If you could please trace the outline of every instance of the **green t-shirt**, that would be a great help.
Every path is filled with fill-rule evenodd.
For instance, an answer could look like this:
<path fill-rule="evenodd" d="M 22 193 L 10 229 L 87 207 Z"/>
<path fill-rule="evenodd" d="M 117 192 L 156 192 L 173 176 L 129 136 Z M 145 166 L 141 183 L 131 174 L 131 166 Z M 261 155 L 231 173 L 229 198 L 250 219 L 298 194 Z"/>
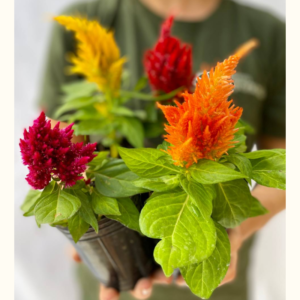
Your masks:
<path fill-rule="evenodd" d="M 285 137 L 285 24 L 266 12 L 241 5 L 229 0 L 223 0 L 215 12 L 205 20 L 200 22 L 191 22 L 175 21 L 172 33 L 183 41 L 193 45 L 193 68 L 195 73 L 201 72 L 200 66 L 206 65 L 214 66 L 217 61 L 222 61 L 235 51 L 243 43 L 254 37 L 259 40 L 260 46 L 241 61 L 234 76 L 235 84 L 235 91 L 232 97 L 235 104 L 244 108 L 242 118 L 253 126 L 256 130 L 256 135 L 248 138 L 250 148 L 260 134 L 278 137 Z M 102 25 L 112 28 L 115 32 L 115 37 L 123 55 L 127 56 L 128 60 L 126 65 L 131 75 L 132 87 L 144 73 L 142 62 L 145 51 L 153 46 L 158 38 L 160 27 L 163 19 L 153 13 L 138 0 L 97 0 L 95 1 L 76 4 L 66 9 L 62 14 L 71 15 L 78 14 L 100 21 Z M 47 116 L 52 117 L 55 110 L 60 104 L 62 84 L 80 79 L 80 76 L 70 76 L 65 74 L 65 69 L 68 64 L 66 54 L 70 52 L 74 52 L 75 46 L 73 35 L 58 24 L 54 24 L 40 98 L 41 107 L 45 110 Z M 217 289 L 211 299 L 232 300 L 247 300 L 246 281 L 246 273 L 250 241 L 244 245 L 240 255 L 238 276 L 234 283 L 229 284 Z M 196 299 L 187 289 L 180 289 L 173 286 L 155 287 L 154 295 L 151 299 L 163 300 Z M 131 106 L 137 109 L 142 109 L 146 102 L 132 101 Z M 123 294 L 122 299 L 130 299 L 129 295 Z M 94 299 L 84 295 L 83 300 Z"/>

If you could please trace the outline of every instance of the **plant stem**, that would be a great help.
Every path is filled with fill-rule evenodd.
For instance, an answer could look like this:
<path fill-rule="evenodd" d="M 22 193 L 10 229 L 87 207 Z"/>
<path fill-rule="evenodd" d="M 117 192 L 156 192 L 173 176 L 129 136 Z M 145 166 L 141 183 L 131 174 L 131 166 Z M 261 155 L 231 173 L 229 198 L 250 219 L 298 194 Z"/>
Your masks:
<path fill-rule="evenodd" d="M 118 145 L 114 144 L 110 146 L 110 154 L 112 158 L 118 158 L 118 151 L 117 146 Z"/>

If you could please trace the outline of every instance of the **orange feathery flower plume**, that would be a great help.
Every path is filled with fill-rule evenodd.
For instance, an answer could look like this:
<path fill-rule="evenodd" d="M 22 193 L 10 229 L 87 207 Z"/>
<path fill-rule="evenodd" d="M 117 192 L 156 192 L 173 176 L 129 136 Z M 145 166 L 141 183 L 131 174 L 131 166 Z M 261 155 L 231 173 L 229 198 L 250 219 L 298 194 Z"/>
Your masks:
<path fill-rule="evenodd" d="M 234 128 L 242 113 L 242 108 L 236 107 L 232 104 L 232 100 L 227 102 L 228 97 L 233 93 L 234 87 L 232 77 L 240 58 L 238 55 L 234 55 L 220 63 L 218 63 L 215 69 L 211 69 L 209 76 L 205 70 L 201 78 L 198 78 L 195 92 L 192 94 L 187 92 L 183 93 L 184 101 L 181 105 L 178 101 L 175 101 L 177 107 L 173 106 L 165 106 L 158 104 L 159 108 L 161 108 L 169 124 L 165 125 L 165 129 L 168 134 L 165 136 L 167 141 L 171 144 L 167 151 L 172 157 L 176 164 L 187 168 L 200 159 L 218 160 L 230 148 L 234 147 L 234 134 L 238 129 Z"/>

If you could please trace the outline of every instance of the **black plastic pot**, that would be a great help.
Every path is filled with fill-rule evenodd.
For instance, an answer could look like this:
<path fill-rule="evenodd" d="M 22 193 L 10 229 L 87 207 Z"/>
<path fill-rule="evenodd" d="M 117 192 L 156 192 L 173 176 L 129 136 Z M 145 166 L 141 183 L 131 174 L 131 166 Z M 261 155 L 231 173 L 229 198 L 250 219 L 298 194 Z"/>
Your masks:
<path fill-rule="evenodd" d="M 119 291 L 125 291 L 133 289 L 136 283 L 140 278 L 149 276 L 155 266 L 153 259 L 153 250 L 154 246 L 152 241 L 136 232 L 127 228 L 120 223 L 116 221 L 104 218 L 98 222 L 99 226 L 99 232 L 98 234 L 91 228 L 83 235 L 79 241 L 75 244 L 68 229 L 64 227 L 57 227 L 71 242 L 83 261 L 100 282 L 106 286 L 114 288 Z"/>

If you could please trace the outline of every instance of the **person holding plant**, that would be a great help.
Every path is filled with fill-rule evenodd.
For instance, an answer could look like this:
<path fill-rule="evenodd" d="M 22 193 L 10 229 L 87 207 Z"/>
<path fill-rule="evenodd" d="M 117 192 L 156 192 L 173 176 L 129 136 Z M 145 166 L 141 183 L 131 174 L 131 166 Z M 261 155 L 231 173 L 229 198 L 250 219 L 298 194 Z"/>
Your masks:
<path fill-rule="evenodd" d="M 64 15 L 72 15 L 79 13 L 91 19 L 97 19 L 105 26 L 113 29 L 122 54 L 130 58 L 127 65 L 131 75 L 132 86 L 143 73 L 142 61 L 146 50 L 152 48 L 156 41 L 160 25 L 171 13 L 175 15 L 173 34 L 192 46 L 193 56 L 192 70 L 185 68 L 186 78 L 190 79 L 191 73 L 201 73 L 203 69 L 220 61 L 232 53 L 244 42 L 254 37 L 259 41 L 261 46 L 241 61 L 234 76 L 235 84 L 234 103 L 244 109 L 243 118 L 255 128 L 257 134 L 247 137 L 248 151 L 256 141 L 258 149 L 285 148 L 285 25 L 269 14 L 243 6 L 228 0 L 170 0 L 166 1 L 152 0 L 133 0 L 129 1 L 107 0 L 98 0 L 93 2 L 76 4 L 65 11 Z M 212 296 L 212 300 L 247 300 L 247 271 L 249 252 L 253 234 L 263 227 L 272 217 L 285 208 L 285 192 L 257 185 L 251 193 L 269 210 L 268 214 L 246 220 L 240 226 L 228 231 L 231 247 L 231 261 L 229 269 L 221 285 Z M 54 111 L 60 104 L 60 89 L 62 84 L 80 79 L 79 75 L 67 76 L 63 71 L 69 64 L 65 54 L 74 52 L 74 36 L 59 26 L 55 25 L 49 51 L 40 103 L 49 118 L 53 118 Z M 198 299 L 189 291 L 170 284 L 173 278 L 166 278 L 159 269 L 151 278 L 143 278 L 137 284 L 131 295 L 127 294 L 120 294 L 115 290 L 101 286 L 100 293 L 100 300 L 132 299 L 132 297 L 139 299 Z M 171 85 L 172 77 L 168 77 L 168 73 L 151 72 L 147 63 L 152 59 L 145 56 L 145 67 L 153 91 L 167 89 Z M 137 100 L 130 103 L 133 109 L 145 109 Z M 180 286 L 185 285 L 182 275 L 173 280 Z M 156 141 L 149 139 L 147 145 L 156 146 Z M 153 286 L 156 282 L 162 284 Z M 82 136 L 76 139 L 83 140 Z M 185 85 L 186 89 L 192 88 Z M 84 300 L 89 299 L 85 295 Z"/>

